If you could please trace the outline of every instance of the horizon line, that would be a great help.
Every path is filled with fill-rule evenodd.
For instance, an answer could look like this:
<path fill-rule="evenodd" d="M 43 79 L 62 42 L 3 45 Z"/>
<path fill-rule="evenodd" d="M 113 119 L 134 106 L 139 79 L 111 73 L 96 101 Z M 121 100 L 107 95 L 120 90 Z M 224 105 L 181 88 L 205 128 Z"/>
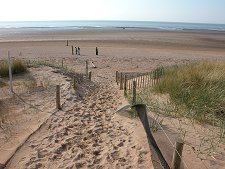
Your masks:
<path fill-rule="evenodd" d="M 68 19 L 63 20 L 59 20 L 55 19 L 57 20 L 51 19 L 53 20 L 13 20 L 1 21 L 0 19 L 0 23 L 7 22 L 61 22 L 65 21 L 69 22 L 78 21 L 89 21 L 87 22 L 94 21 L 92 22 L 97 21 L 101 21 L 105 22 L 103 21 L 109 22 L 107 21 L 116 22 L 154 22 L 171 23 L 176 23 L 197 24 L 210 24 L 225 25 L 225 23 L 218 23 L 202 22 L 197 22 L 181 21 L 163 21 L 147 20 L 122 20 L 124 19 L 118 20 L 112 20 L 114 19 L 107 20 L 103 19 L 105 20 L 90 20 L 86 19 L 80 20 L 70 20 L 72 19 L 66 20 Z"/>

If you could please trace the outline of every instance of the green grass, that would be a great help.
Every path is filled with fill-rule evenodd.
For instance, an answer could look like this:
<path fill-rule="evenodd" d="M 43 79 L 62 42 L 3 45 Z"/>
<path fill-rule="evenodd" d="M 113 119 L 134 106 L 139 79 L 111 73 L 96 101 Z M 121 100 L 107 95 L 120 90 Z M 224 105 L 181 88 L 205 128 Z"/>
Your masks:
<path fill-rule="evenodd" d="M 13 59 L 12 70 L 12 74 L 17 74 L 22 73 L 27 71 L 26 65 L 20 60 L 16 60 L 18 59 L 14 60 Z M 8 65 L 7 61 L 5 60 L 6 61 L 1 61 L 0 64 L 0 77 L 7 77 L 9 76 Z"/>
<path fill-rule="evenodd" d="M 204 62 L 199 62 L 191 63 L 187 65 L 173 66 L 169 67 L 164 70 L 164 76 L 161 80 L 153 89 L 153 91 L 159 94 L 169 94 L 170 103 L 176 106 L 177 111 L 180 116 L 184 116 L 195 119 L 200 122 L 212 123 L 217 122 L 225 118 L 225 62 L 214 62 L 206 61 Z"/>

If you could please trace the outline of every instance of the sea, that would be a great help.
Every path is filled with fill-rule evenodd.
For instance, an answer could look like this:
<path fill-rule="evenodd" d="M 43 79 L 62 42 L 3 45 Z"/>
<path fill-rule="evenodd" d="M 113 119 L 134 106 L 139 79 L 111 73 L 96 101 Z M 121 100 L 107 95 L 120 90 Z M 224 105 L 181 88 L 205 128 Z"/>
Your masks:
<path fill-rule="evenodd" d="M 92 21 L 84 20 L 79 21 L 77 20 L 72 20 L 68 21 L 19 21 L 1 22 L 0 20 L 0 29 L 14 28 L 23 28 L 38 29 L 42 28 L 49 29 L 83 29 L 94 28 L 98 29 L 105 28 L 122 28 L 127 29 L 125 28 L 136 29 L 140 28 L 145 29 L 152 29 L 173 30 L 208 30 L 221 31 L 225 31 L 225 24 L 219 24 L 197 23 L 192 23 L 170 22 L 164 22 L 142 21 L 103 21 L 95 20 L 97 21 L 91 20 Z"/>

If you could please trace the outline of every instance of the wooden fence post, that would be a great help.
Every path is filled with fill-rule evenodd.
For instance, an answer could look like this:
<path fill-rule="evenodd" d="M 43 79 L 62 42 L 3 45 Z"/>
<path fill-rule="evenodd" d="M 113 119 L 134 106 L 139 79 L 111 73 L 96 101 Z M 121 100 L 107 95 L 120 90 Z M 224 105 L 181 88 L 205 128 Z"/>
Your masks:
<path fill-rule="evenodd" d="M 141 79 L 140 75 L 137 80 L 138 80 L 137 83 L 137 87 L 141 88 L 140 87 L 140 79 L 141 81 L 140 77 Z"/>
<path fill-rule="evenodd" d="M 74 55 L 74 48 L 72 44 L 72 55 Z"/>
<path fill-rule="evenodd" d="M 139 87 L 139 79 L 138 74 L 136 78 L 137 87 Z"/>
<path fill-rule="evenodd" d="M 125 75 L 124 84 L 124 96 L 127 96 L 127 75 Z"/>
<path fill-rule="evenodd" d="M 133 97 L 132 104 L 135 105 L 136 103 L 136 91 L 137 85 L 136 81 L 133 81 Z"/>
<path fill-rule="evenodd" d="M 123 90 L 123 75 L 121 71 L 120 76 L 120 90 Z"/>
<path fill-rule="evenodd" d="M 85 64 L 86 62 L 86 78 L 88 78 L 88 61 L 86 60 Z"/>
<path fill-rule="evenodd" d="M 57 85 L 56 88 L 56 107 L 57 109 L 61 109 L 60 98 L 60 85 Z"/>
<path fill-rule="evenodd" d="M 143 82 L 142 88 L 146 87 L 145 86 L 145 75 L 141 76 L 143 77 L 142 80 L 142 84 Z"/>
<path fill-rule="evenodd" d="M 157 73 L 155 69 L 154 74 L 154 86 L 157 82 Z"/>
<path fill-rule="evenodd" d="M 120 72 L 116 71 L 116 82 L 118 86 L 118 73 Z"/>
<path fill-rule="evenodd" d="M 67 41 L 67 47 L 68 45 L 68 39 Z"/>
<path fill-rule="evenodd" d="M 183 148 L 183 145 L 184 143 L 182 139 L 178 138 L 176 141 L 175 149 L 174 152 L 173 156 L 172 161 L 171 169 L 180 169 L 181 160 Z"/>
<path fill-rule="evenodd" d="M 89 80 L 91 81 L 92 72 L 90 70 L 89 75 Z"/>
<path fill-rule="evenodd" d="M 9 77 L 10 83 L 9 81 L 10 86 L 10 90 L 11 94 L 13 93 L 13 89 L 12 78 L 12 67 L 11 60 L 10 51 L 8 51 L 8 59 L 9 73 Z"/>
<path fill-rule="evenodd" d="M 132 82 L 134 79 L 134 75 L 132 73 L 130 81 L 130 91 L 132 88 Z"/>

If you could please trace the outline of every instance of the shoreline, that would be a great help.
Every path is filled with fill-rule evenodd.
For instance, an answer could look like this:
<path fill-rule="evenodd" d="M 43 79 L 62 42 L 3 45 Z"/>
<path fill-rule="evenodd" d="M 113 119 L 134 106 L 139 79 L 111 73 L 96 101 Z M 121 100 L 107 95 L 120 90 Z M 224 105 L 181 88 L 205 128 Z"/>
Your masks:
<path fill-rule="evenodd" d="M 66 44 L 66 40 L 69 40 L 69 45 L 78 46 L 85 48 L 95 47 L 97 46 L 106 50 L 106 48 L 111 49 L 113 48 L 119 50 L 123 49 L 132 50 L 136 50 L 137 56 L 140 50 L 147 50 L 151 52 L 156 50 L 161 53 L 169 52 L 178 53 L 182 51 L 186 53 L 198 52 L 209 53 L 217 53 L 224 57 L 225 49 L 225 32 L 209 31 L 198 32 L 196 31 L 178 31 L 156 30 L 145 30 L 137 29 L 139 30 L 127 29 L 96 29 L 74 30 L 70 29 L 64 30 L 62 29 L 49 31 L 45 30 L 39 31 L 33 30 L 29 31 L 23 29 L 20 31 L 11 31 L 11 33 L 8 29 L 5 33 L 4 30 L 0 35 L 0 48 L 1 46 L 0 54 L 4 53 L 8 50 L 12 50 L 18 47 L 17 51 L 18 50 L 23 51 L 28 48 L 39 47 L 56 46 L 60 45 L 62 47 Z M 145 51 L 145 55 L 148 56 L 148 52 Z"/>
<path fill-rule="evenodd" d="M 200 31 L 204 30 L 208 31 L 212 30 L 225 31 L 225 24 L 219 23 L 198 23 L 182 22 L 150 21 L 142 21 L 120 20 L 50 20 L 48 21 L 4 21 L 0 22 L 0 28 L 34 28 L 34 29 L 38 28 L 44 29 L 42 28 L 47 28 L 62 29 L 71 29 L 69 28 L 76 29 L 109 29 L 114 29 L 118 28 L 123 29 L 147 29 L 172 30 L 200 30 Z"/>

